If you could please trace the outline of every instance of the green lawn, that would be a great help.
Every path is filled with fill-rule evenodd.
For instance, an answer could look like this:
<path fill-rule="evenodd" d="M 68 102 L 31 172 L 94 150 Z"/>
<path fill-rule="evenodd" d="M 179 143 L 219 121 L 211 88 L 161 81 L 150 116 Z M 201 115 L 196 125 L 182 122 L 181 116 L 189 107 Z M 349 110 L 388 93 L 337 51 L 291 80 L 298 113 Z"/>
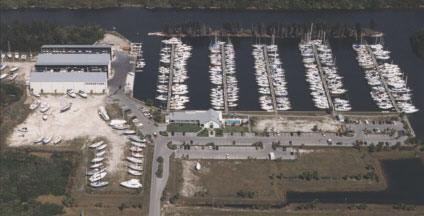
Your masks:
<path fill-rule="evenodd" d="M 170 132 L 197 132 L 201 130 L 202 128 L 198 125 L 194 124 L 180 123 L 171 123 L 167 125 L 167 131 Z"/>

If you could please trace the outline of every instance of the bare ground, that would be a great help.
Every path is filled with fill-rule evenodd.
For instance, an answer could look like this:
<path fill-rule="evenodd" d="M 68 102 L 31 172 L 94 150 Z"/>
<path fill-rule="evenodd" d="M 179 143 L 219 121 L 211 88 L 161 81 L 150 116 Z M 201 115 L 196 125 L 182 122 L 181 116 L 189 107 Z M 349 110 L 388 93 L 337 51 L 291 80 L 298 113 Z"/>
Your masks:
<path fill-rule="evenodd" d="M 195 165 L 196 165 L 196 161 L 192 161 L 187 160 L 183 161 L 182 160 L 183 169 L 183 173 L 182 173 L 184 181 L 183 186 L 181 191 L 181 195 L 186 197 L 190 197 L 197 193 L 198 192 L 203 191 L 203 187 L 196 185 L 199 178 L 198 176 L 193 173 L 198 172 L 208 172 L 204 169 L 202 169 L 198 171 L 194 169 Z"/>
<path fill-rule="evenodd" d="M 304 119 L 296 117 L 296 118 L 281 117 L 277 118 L 266 118 L 257 120 L 253 130 L 260 132 L 266 130 L 270 130 L 272 129 L 277 132 L 298 132 L 296 131 L 305 132 L 313 132 L 314 127 L 316 126 L 318 130 L 330 132 L 336 132 L 342 126 L 339 122 L 332 119 L 331 117 L 309 117 Z"/>
<path fill-rule="evenodd" d="M 32 142 L 41 136 L 45 137 L 50 136 L 55 137 L 60 136 L 65 140 L 70 140 L 79 137 L 87 137 L 92 140 L 97 137 L 104 137 L 109 141 L 108 146 L 109 153 L 108 164 L 108 169 L 110 173 L 114 173 L 118 169 L 124 165 L 122 161 L 126 139 L 123 139 L 119 132 L 114 130 L 110 127 L 101 119 L 97 113 L 98 107 L 104 104 L 105 96 L 91 96 L 87 99 L 74 99 L 63 96 L 43 96 L 39 99 L 45 103 L 49 104 L 51 108 L 47 112 L 48 118 L 47 122 L 42 120 L 42 114 L 37 110 L 33 111 L 23 123 L 17 126 L 11 135 L 8 140 L 9 145 L 13 147 L 37 145 Z M 63 104 L 68 102 L 72 102 L 72 107 L 68 112 L 60 113 L 60 109 Z M 27 127 L 29 132 L 21 133 L 16 129 Z M 54 145 L 50 143 L 49 145 Z"/>
<path fill-rule="evenodd" d="M 343 150 L 318 150 L 311 153 L 306 151 L 302 153 L 297 161 L 276 161 L 254 160 L 237 161 L 215 160 L 201 160 L 202 169 L 196 172 L 193 168 L 196 161 L 188 161 L 181 160 L 182 166 L 179 175 L 183 175 L 183 181 L 181 188 L 177 189 L 189 203 L 196 203 L 210 200 L 228 202 L 243 202 L 243 199 L 237 196 L 238 191 L 252 191 L 256 193 L 254 199 L 246 201 L 265 201 L 269 203 L 277 202 L 285 198 L 285 192 L 290 191 L 358 191 L 369 190 L 373 191 L 384 190 L 386 186 L 380 164 L 377 160 L 365 152 L 360 152 L 349 149 Z M 350 176 L 363 175 L 367 173 L 367 166 L 371 166 L 375 169 L 375 173 L 378 177 L 380 181 L 368 180 L 364 180 L 344 179 L 344 176 Z M 299 178 L 302 173 L 316 171 L 321 178 L 318 180 L 303 180 Z M 197 190 L 193 190 L 200 187 L 201 191 Z M 178 176 L 178 171 L 174 173 Z M 178 159 L 175 163 L 179 163 Z"/>

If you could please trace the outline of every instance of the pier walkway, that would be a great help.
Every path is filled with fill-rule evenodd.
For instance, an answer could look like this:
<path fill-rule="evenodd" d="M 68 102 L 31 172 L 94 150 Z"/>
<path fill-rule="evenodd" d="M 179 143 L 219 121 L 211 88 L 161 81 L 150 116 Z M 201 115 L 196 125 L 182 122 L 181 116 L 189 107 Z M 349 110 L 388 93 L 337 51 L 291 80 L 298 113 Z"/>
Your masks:
<path fill-rule="evenodd" d="M 222 76 L 223 91 L 224 107 L 224 112 L 227 113 L 228 113 L 228 100 L 227 81 L 227 70 L 226 63 L 225 44 L 223 43 L 220 44 L 221 58 Z"/>
<path fill-rule="evenodd" d="M 167 112 L 171 111 L 170 110 L 170 103 L 172 95 L 172 87 L 173 81 L 174 67 L 175 49 L 176 44 L 171 44 L 170 62 L 169 71 L 169 77 L 168 88 L 167 105 Z"/>
<path fill-rule="evenodd" d="M 396 112 L 400 113 L 401 112 L 390 90 L 389 89 L 385 80 L 380 73 L 378 69 L 379 64 L 378 63 L 369 45 L 366 45 L 366 48 L 370 56 L 372 57 L 374 68 L 377 72 L 379 76 L 380 81 L 382 82 L 386 92 L 388 94 L 392 104 L 396 111 Z"/>
<path fill-rule="evenodd" d="M 374 66 L 374 68 L 377 72 L 379 76 L 380 81 L 382 82 L 386 92 L 389 96 L 391 102 L 397 113 L 402 113 L 402 112 L 398 106 L 395 99 L 387 85 L 386 81 L 382 76 L 378 69 L 379 64 L 378 63 L 369 45 L 365 45 L 368 53 L 369 53 L 372 58 Z M 402 115 L 403 120 L 408 128 L 410 133 L 412 137 L 416 137 L 415 133 L 411 124 L 407 116 L 406 115 Z"/>
<path fill-rule="evenodd" d="M 274 112 L 277 113 L 277 107 L 275 93 L 273 82 L 273 78 L 271 69 L 269 64 L 268 50 L 266 45 L 264 45 L 262 46 L 265 63 L 265 67 L 267 75 L 267 77 L 271 93 L 272 102 L 273 106 Z"/>
<path fill-rule="evenodd" d="M 313 47 L 314 56 L 317 63 L 318 69 L 323 86 L 326 94 L 327 100 L 333 115 L 335 114 L 335 110 L 331 95 L 328 87 L 327 81 L 323 72 L 322 66 L 319 58 L 317 50 L 316 45 L 312 45 Z"/>

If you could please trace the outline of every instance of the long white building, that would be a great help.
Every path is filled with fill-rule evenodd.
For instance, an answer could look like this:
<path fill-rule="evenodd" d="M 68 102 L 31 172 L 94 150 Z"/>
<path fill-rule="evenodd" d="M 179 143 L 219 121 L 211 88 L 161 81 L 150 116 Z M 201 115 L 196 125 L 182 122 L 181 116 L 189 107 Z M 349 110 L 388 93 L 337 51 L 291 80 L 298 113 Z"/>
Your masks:
<path fill-rule="evenodd" d="M 107 74 L 104 72 L 31 72 L 30 77 L 30 90 L 35 93 L 42 94 L 64 94 L 68 89 L 72 89 L 77 92 L 80 90 L 90 94 L 103 94 L 107 93 Z"/>
<path fill-rule="evenodd" d="M 89 46 L 85 45 L 65 45 L 61 46 L 55 45 L 43 46 L 42 51 L 37 57 L 37 61 L 33 70 L 30 74 L 29 83 L 29 87 L 32 92 L 39 94 L 64 94 L 71 89 L 75 92 L 83 91 L 89 94 L 104 94 L 108 93 L 108 88 L 107 83 L 108 79 L 111 74 L 111 50 L 110 46 L 98 45 L 93 45 Z"/>

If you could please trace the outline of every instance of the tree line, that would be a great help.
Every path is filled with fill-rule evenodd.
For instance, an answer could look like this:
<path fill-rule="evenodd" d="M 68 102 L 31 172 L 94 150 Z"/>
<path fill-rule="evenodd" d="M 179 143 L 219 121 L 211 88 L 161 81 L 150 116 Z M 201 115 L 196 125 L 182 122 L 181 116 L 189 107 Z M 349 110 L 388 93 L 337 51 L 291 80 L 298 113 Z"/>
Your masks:
<path fill-rule="evenodd" d="M 175 25 L 164 25 L 162 33 L 166 36 L 177 36 L 200 37 L 220 36 L 221 37 L 265 37 L 286 38 L 299 38 L 304 37 L 307 33 L 311 33 L 311 35 L 320 35 L 321 37 L 346 38 L 360 37 L 360 35 L 371 35 L 376 32 L 368 28 L 363 28 L 360 23 L 352 24 L 332 24 L 321 22 L 313 23 L 274 23 L 270 24 L 260 23 L 255 24 L 249 27 L 244 27 L 238 22 L 227 22 L 223 23 L 222 27 L 214 28 L 204 23 L 194 21 Z"/>
<path fill-rule="evenodd" d="M 10 46 L 10 51 L 21 51 L 26 52 L 33 51 L 38 51 L 42 45 L 47 44 L 91 44 L 102 38 L 105 32 L 105 30 L 98 26 L 94 25 L 88 25 L 78 26 L 74 25 L 66 26 L 43 22 L 33 22 L 28 24 L 26 23 L 14 22 L 12 23 L 0 23 L 0 49 L 4 52 L 8 51 Z"/>
<path fill-rule="evenodd" d="M 312 0 L 269 0 L 265 1 L 261 0 L 178 0 L 75 0 L 71 1 L 67 0 L 45 0 L 39 1 L 17 0 L 2 0 L 0 3 L 0 9 L 21 8 L 98 8 L 125 7 L 131 6 L 153 8 L 203 8 L 242 9 L 260 9 L 283 10 L 308 10 L 331 9 L 372 9 L 395 8 L 417 8 L 424 3 L 420 0 Z"/>

